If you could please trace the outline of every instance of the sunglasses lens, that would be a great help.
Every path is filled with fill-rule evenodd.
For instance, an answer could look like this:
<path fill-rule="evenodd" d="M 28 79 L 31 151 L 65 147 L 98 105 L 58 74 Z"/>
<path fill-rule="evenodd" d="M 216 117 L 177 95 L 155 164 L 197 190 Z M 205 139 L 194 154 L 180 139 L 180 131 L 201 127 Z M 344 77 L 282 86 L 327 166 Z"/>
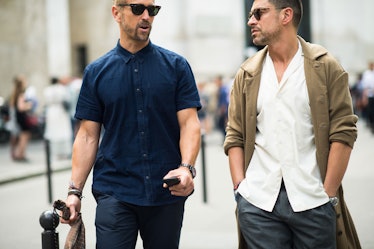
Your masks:
<path fill-rule="evenodd" d="M 253 14 L 257 21 L 258 19 L 258 22 L 261 18 L 261 10 L 260 9 L 256 9 Z"/>
<path fill-rule="evenodd" d="M 147 8 L 144 5 L 140 4 L 132 4 L 134 5 L 130 5 L 133 13 L 135 15 L 141 15 L 144 11 Z"/>
<path fill-rule="evenodd" d="M 145 9 L 147 9 L 150 16 L 156 16 L 158 13 L 161 7 L 162 6 L 150 6 L 146 7 L 145 5 L 141 4 L 130 4 L 131 9 L 133 14 L 136 15 L 142 15 Z"/>
<path fill-rule="evenodd" d="M 147 8 L 147 9 L 149 13 L 150 16 L 156 16 L 158 13 L 160 9 L 160 6 L 150 6 L 148 7 Z"/>
<path fill-rule="evenodd" d="M 261 18 L 265 11 L 266 13 L 266 11 L 270 9 L 268 8 L 258 8 L 260 9 L 255 9 L 249 13 L 249 19 L 252 18 L 253 15 L 254 17 L 257 21 L 260 21 Z"/>

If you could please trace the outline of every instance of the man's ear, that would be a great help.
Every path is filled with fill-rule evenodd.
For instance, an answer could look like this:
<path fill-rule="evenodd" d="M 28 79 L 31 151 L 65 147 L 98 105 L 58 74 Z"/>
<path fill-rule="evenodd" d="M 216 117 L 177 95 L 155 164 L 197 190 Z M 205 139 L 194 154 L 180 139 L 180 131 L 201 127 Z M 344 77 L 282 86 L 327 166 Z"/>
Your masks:
<path fill-rule="evenodd" d="M 120 14 L 120 8 L 119 10 L 120 7 L 113 5 L 112 8 L 112 15 L 116 22 L 119 23 L 120 21 L 120 16 L 121 12 Z"/>
<path fill-rule="evenodd" d="M 288 24 L 288 23 L 293 21 L 293 13 L 294 15 L 292 8 L 286 7 L 288 8 L 285 8 L 281 10 L 282 20 L 282 24 Z"/>

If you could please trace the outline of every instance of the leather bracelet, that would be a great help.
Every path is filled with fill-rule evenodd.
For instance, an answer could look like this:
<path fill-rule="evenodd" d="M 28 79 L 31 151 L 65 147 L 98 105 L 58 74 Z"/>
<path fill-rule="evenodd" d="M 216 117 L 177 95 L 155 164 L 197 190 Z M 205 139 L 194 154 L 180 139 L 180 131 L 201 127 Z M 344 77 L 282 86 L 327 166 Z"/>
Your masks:
<path fill-rule="evenodd" d="M 81 191 L 77 189 L 69 189 L 68 194 L 68 196 L 73 195 L 77 196 L 80 200 L 83 198 L 82 191 Z"/>

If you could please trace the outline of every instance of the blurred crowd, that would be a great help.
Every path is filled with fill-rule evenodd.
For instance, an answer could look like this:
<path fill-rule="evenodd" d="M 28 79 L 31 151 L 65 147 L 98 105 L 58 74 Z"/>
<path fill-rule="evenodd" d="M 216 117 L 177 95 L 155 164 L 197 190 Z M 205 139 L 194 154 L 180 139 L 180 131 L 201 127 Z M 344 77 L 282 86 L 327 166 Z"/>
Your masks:
<path fill-rule="evenodd" d="M 31 139 L 45 139 L 49 141 L 51 151 L 52 159 L 56 160 L 69 158 L 71 155 L 72 144 L 79 124 L 74 117 L 77 102 L 82 82 L 82 78 L 72 77 L 51 77 L 50 83 L 43 91 L 43 101 L 37 98 L 35 87 L 29 85 L 27 80 L 24 76 L 20 75 L 14 78 L 13 83 L 13 89 L 11 94 L 8 98 L 0 100 L 1 113 L 0 134 L 0 143 L 9 143 L 10 151 L 10 155 L 13 160 L 19 162 L 28 162 L 27 149 L 27 145 Z M 233 79 L 225 79 L 222 75 L 218 75 L 210 80 L 198 83 L 198 87 L 202 105 L 202 109 L 198 113 L 204 133 L 209 133 L 213 130 L 219 131 L 222 135 L 222 141 L 224 139 L 229 99 L 229 93 Z M 39 106 L 41 102 L 44 106 Z"/>
<path fill-rule="evenodd" d="M 77 121 L 74 118 L 74 114 L 76 105 L 82 82 L 81 78 L 69 77 L 51 77 L 49 85 L 43 90 L 43 102 L 37 98 L 35 87 L 29 85 L 25 76 L 19 75 L 14 77 L 13 84 L 13 89 L 9 97 L 0 101 L 1 112 L 0 123 L 0 142 L 4 143 L 8 141 L 10 150 L 10 155 L 13 160 L 17 162 L 27 162 L 30 160 L 27 154 L 27 147 L 31 139 L 44 139 L 49 141 L 52 160 L 56 160 L 70 158 L 73 139 L 78 125 Z M 39 106 L 41 102 L 44 106 Z"/>
<path fill-rule="evenodd" d="M 202 109 L 198 113 L 200 120 L 202 129 L 204 133 L 208 133 L 214 130 L 218 130 L 222 135 L 222 139 L 224 139 L 227 120 L 228 109 L 230 90 L 234 79 L 224 79 L 223 75 L 218 75 L 209 81 L 198 82 L 198 89 L 202 106 Z"/>
<path fill-rule="evenodd" d="M 6 99 L 0 98 L 1 115 L 0 120 L 0 143 L 9 143 L 10 155 L 13 160 L 19 162 L 28 162 L 27 147 L 30 139 L 47 139 L 50 143 L 53 159 L 62 159 L 71 157 L 72 143 L 79 124 L 74 117 L 75 110 L 82 82 L 80 77 L 51 77 L 49 86 L 43 90 L 43 105 L 40 112 L 36 112 L 40 102 L 37 97 L 35 87 L 28 85 L 27 79 L 20 74 L 14 78 L 12 94 Z M 233 82 L 233 78 L 225 78 L 221 75 L 217 75 L 212 79 L 205 81 L 198 82 L 198 86 L 202 107 L 198 113 L 203 133 L 207 134 L 214 130 L 220 131 L 224 140 L 230 91 Z M 369 62 L 366 70 L 358 74 L 356 82 L 352 85 L 351 90 L 355 113 L 361 118 L 374 134 L 374 62 Z"/>
<path fill-rule="evenodd" d="M 351 92 L 355 113 L 364 121 L 374 135 L 374 61 L 368 63 L 368 68 L 363 72 L 358 74 L 357 79 L 355 83 L 351 88 Z"/>

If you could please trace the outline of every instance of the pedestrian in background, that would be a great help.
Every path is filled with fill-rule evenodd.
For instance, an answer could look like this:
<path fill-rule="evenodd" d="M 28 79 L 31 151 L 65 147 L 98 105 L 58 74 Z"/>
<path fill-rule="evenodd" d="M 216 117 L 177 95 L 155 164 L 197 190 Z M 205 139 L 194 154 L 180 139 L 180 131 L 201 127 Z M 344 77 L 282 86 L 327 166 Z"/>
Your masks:
<path fill-rule="evenodd" d="M 205 87 L 207 83 L 205 82 L 200 82 L 197 84 L 201 105 L 202 106 L 198 113 L 198 115 L 200 122 L 203 135 L 204 134 L 206 134 L 210 133 L 211 129 L 210 119 L 209 115 L 208 106 L 209 108 L 210 97 L 207 92 L 206 93 Z"/>
<path fill-rule="evenodd" d="M 70 101 L 69 94 L 66 86 L 56 77 L 52 77 L 51 80 L 50 85 L 44 89 L 45 111 L 45 125 L 44 138 L 50 142 L 51 150 L 51 154 L 53 158 L 57 160 L 66 159 L 70 158 L 71 154 L 71 142 L 72 132 L 69 113 Z"/>
<path fill-rule="evenodd" d="M 28 119 L 30 113 L 34 108 L 34 102 L 28 99 L 25 94 L 27 86 L 27 80 L 23 75 L 19 75 L 14 78 L 14 88 L 10 98 L 10 109 L 14 111 L 16 123 L 14 129 L 20 128 L 19 129 L 18 137 L 16 129 L 14 135 L 11 139 L 11 155 L 13 160 L 19 162 L 28 162 L 29 160 L 26 155 L 27 149 L 28 144 L 31 137 L 31 132 L 35 124 L 31 124 Z"/>
<path fill-rule="evenodd" d="M 8 119 L 6 122 L 5 127 L 7 131 L 8 131 L 10 135 L 9 140 L 11 159 L 15 160 L 17 159 L 16 154 L 16 150 L 18 142 L 20 130 L 20 128 L 17 121 L 16 114 L 16 110 L 15 106 L 10 103 L 8 103 Z M 11 99 L 10 102 L 12 101 Z"/>
<path fill-rule="evenodd" d="M 218 93 L 217 100 L 217 127 L 224 137 L 226 133 L 225 128 L 226 130 L 227 120 L 228 104 L 228 99 L 227 97 L 229 92 L 228 87 L 224 84 L 222 75 L 218 75 L 214 80 L 215 83 L 217 87 L 217 95 Z"/>
<path fill-rule="evenodd" d="M 231 94 L 229 110 L 229 117 L 224 148 L 229 157 L 230 168 L 237 205 L 237 215 L 240 231 L 240 248 L 268 249 L 273 248 L 308 248 L 312 249 L 361 248 L 352 220 L 344 201 L 341 183 L 347 167 L 353 145 L 357 136 L 357 116 L 353 115 L 352 100 L 349 92 L 348 75 L 326 49 L 318 45 L 305 42 L 297 33 L 303 11 L 301 0 L 254 0 L 248 22 L 251 29 L 254 44 L 266 47 L 242 64 L 237 73 Z"/>
<path fill-rule="evenodd" d="M 151 0 L 115 0 L 112 9 L 112 15 L 119 26 L 120 36 L 117 46 L 105 55 L 89 65 L 85 70 L 82 87 L 78 101 L 75 117 L 80 120 L 80 126 L 73 147 L 71 181 L 66 202 L 71 212 L 70 221 L 62 220 L 71 224 L 76 220 L 81 209 L 82 192 L 87 178 L 93 166 L 93 182 L 92 191 L 97 202 L 96 217 L 95 221 L 97 241 L 96 248 L 102 249 L 111 248 L 135 248 L 139 230 L 145 248 L 154 249 L 175 249 L 179 247 L 179 243 L 186 198 L 194 192 L 194 178 L 196 173 L 194 165 L 200 147 L 200 125 L 196 111 L 201 107 L 194 77 L 188 62 L 181 56 L 151 43 L 149 39 L 153 21 L 161 8 Z M 163 178 L 174 177 L 178 178 L 180 183 L 170 187 L 163 183 Z M 100 145 L 99 141 L 102 126 L 105 130 Z"/>
<path fill-rule="evenodd" d="M 73 143 L 78 129 L 79 127 L 79 120 L 78 120 L 74 117 L 76 109 L 76 107 L 80 91 L 82 83 L 82 79 L 79 77 L 72 77 L 66 85 L 66 86 L 68 90 L 70 102 L 69 105 L 69 109 L 68 111 L 70 116 L 72 133 L 73 134 L 72 139 Z"/>
<path fill-rule="evenodd" d="M 363 91 L 364 111 L 366 116 L 367 124 L 369 127 L 372 133 L 374 133 L 374 62 L 369 62 L 367 71 L 366 69 L 362 76 L 362 83 Z"/>
<path fill-rule="evenodd" d="M 367 119 L 366 118 L 366 115 L 364 111 L 364 107 L 367 105 L 366 101 L 368 101 L 364 98 L 363 94 L 362 77 L 363 73 L 358 73 L 357 76 L 357 78 L 354 84 L 350 87 L 350 91 L 352 98 L 354 112 L 357 116 L 363 120 Z"/>

